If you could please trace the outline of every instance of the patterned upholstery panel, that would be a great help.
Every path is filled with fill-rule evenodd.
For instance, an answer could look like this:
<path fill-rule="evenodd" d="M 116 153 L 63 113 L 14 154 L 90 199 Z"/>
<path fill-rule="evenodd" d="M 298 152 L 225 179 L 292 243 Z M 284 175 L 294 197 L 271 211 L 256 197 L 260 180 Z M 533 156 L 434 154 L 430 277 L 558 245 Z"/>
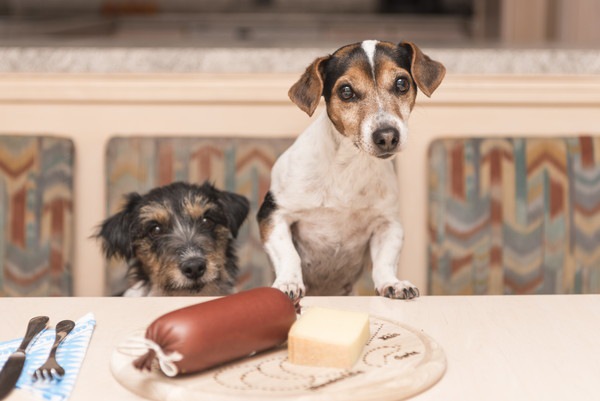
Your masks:
<path fill-rule="evenodd" d="M 243 289 L 272 284 L 274 277 L 267 257 L 263 250 L 255 216 L 265 194 L 269 190 L 271 168 L 278 156 L 291 145 L 293 139 L 219 138 L 189 137 L 185 138 L 167 137 L 115 137 L 110 140 L 107 151 L 107 215 L 115 213 L 122 204 L 124 194 L 135 191 L 143 194 L 155 187 L 178 181 L 201 183 L 208 180 L 219 188 L 242 194 L 250 200 L 251 210 L 238 236 L 237 245 L 240 269 L 238 280 L 238 288 Z M 107 294 L 117 294 L 125 289 L 126 264 L 110 261 L 107 266 Z"/>
<path fill-rule="evenodd" d="M 62 138 L 42 136 L 18 136 L 0 135 L 0 296 L 72 296 L 73 190 L 74 147 L 71 140 Z"/>
<path fill-rule="evenodd" d="M 600 137 L 581 137 L 564 138 L 454 139 L 436 140 L 430 147 L 428 159 L 429 294 L 541 294 L 564 293 L 600 293 Z"/>

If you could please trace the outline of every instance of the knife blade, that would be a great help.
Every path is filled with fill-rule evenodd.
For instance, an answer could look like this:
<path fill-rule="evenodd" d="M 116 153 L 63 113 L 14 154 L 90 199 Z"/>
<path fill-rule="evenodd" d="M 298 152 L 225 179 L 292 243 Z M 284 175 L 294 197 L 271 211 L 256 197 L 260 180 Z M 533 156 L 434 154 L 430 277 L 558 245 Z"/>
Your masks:
<path fill-rule="evenodd" d="M 28 324 L 25 336 L 17 350 L 12 354 L 11 354 L 0 372 L 0 400 L 4 399 L 12 390 L 17 382 L 24 366 L 26 355 L 25 351 L 29 344 L 33 339 L 38 334 L 45 328 L 50 318 L 46 316 L 39 316 L 31 319 Z"/>

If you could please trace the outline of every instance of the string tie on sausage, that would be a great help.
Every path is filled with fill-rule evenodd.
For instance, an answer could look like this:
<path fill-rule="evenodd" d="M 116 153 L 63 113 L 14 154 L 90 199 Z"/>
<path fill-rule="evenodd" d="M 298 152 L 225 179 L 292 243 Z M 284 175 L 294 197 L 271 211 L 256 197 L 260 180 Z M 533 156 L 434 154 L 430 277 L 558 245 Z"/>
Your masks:
<path fill-rule="evenodd" d="M 180 372 L 174 362 L 183 360 L 183 355 L 176 351 L 166 354 L 158 344 L 148 338 L 140 337 L 130 337 L 116 348 L 122 353 L 131 356 L 139 357 L 134 363 L 135 367 L 142 370 L 149 370 L 153 359 L 158 361 L 161 371 L 170 378 L 175 376 Z"/>

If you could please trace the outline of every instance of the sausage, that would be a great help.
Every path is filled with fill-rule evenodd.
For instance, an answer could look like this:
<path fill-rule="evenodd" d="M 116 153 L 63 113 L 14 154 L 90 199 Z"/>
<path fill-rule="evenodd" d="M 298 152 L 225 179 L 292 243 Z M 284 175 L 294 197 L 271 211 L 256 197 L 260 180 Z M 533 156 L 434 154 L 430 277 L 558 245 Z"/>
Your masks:
<path fill-rule="evenodd" d="M 147 327 L 145 337 L 159 347 L 158 354 L 177 355 L 179 359 L 172 362 L 176 367 L 168 373 L 161 362 L 162 371 L 169 376 L 197 372 L 227 362 L 278 346 L 285 342 L 289 331 L 296 318 L 295 306 L 291 299 L 278 289 L 267 287 L 260 287 L 197 304 L 170 312 L 158 318 Z M 134 361 L 134 366 L 141 370 L 150 370 L 153 362 L 158 359 L 157 350 L 149 349 L 146 353 Z"/>

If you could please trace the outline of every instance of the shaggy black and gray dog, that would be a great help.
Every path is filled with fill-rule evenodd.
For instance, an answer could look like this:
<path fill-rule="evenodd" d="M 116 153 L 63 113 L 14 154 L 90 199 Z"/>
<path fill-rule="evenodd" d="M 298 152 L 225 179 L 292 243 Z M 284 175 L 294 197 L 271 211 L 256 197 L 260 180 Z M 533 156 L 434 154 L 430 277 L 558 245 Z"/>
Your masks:
<path fill-rule="evenodd" d="M 129 286 L 124 296 L 180 295 L 224 295 L 232 293 L 238 271 L 234 242 L 239 230 L 249 211 L 249 201 L 244 197 L 234 193 L 219 190 L 207 182 L 201 185 L 179 182 L 156 188 L 144 195 L 133 193 L 126 195 L 126 203 L 119 212 L 105 220 L 95 236 L 101 240 L 104 253 L 107 258 L 116 257 L 127 261 Z"/>

